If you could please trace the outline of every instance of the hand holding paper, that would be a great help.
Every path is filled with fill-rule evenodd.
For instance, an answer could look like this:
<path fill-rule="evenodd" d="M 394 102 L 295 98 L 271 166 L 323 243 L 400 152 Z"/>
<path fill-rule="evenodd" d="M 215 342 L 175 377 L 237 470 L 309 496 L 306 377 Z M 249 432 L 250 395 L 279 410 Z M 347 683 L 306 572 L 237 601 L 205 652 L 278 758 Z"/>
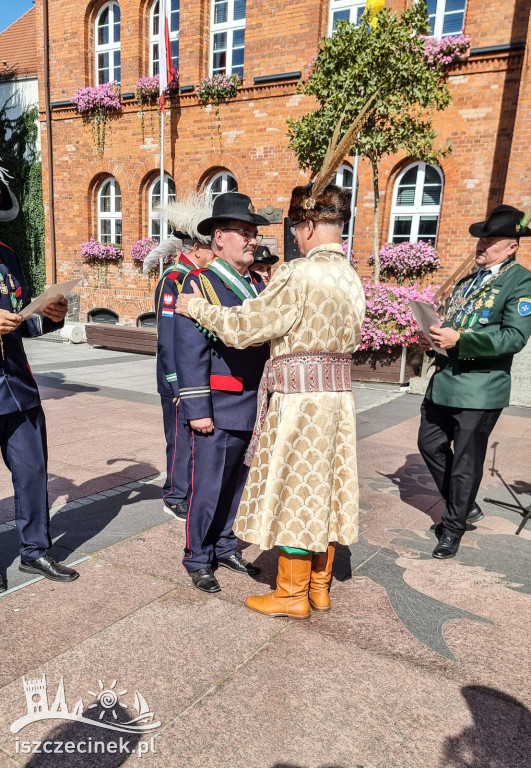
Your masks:
<path fill-rule="evenodd" d="M 81 278 L 55 284 L 46 289 L 42 294 L 23 309 L 20 313 L 22 317 L 26 318 L 43 313 L 51 319 L 58 322 L 64 318 L 64 315 L 57 320 L 54 318 L 61 313 L 58 307 L 54 310 L 50 305 L 55 305 L 69 293 L 80 282 Z"/>
<path fill-rule="evenodd" d="M 430 327 L 435 326 L 439 327 L 440 323 L 434 306 L 430 303 L 410 300 L 410 305 L 418 325 L 422 333 L 426 339 L 432 342 L 430 331 Z M 447 352 L 441 347 L 433 344 L 433 349 L 438 353 L 447 356 Z M 444 330 L 448 329 L 440 329 Z"/>

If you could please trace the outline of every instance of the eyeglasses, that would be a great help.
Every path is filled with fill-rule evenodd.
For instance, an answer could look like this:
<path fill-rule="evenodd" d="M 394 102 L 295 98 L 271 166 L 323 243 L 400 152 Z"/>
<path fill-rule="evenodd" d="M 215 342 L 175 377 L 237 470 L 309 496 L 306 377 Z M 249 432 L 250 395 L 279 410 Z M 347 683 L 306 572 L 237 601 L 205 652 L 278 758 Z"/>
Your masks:
<path fill-rule="evenodd" d="M 301 224 L 306 222 L 304 220 L 302 221 L 297 222 L 291 226 L 290 227 L 290 232 L 293 237 L 295 237 L 296 232 L 296 228 Z"/>
<path fill-rule="evenodd" d="M 227 232 L 233 232 L 237 233 L 247 242 L 252 240 L 256 240 L 257 244 L 260 244 L 263 238 L 263 234 L 255 233 L 249 232 L 251 231 L 235 228 L 224 228 L 220 231 Z"/>

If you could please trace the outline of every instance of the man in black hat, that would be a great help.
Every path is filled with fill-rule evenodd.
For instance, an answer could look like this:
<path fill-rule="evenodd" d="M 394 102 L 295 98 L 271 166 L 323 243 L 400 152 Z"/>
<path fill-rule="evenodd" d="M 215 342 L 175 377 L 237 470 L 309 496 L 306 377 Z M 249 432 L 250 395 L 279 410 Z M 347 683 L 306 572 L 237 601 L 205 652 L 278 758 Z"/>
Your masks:
<path fill-rule="evenodd" d="M 451 296 L 442 326 L 430 327 L 430 343 L 447 351 L 447 355 L 435 354 L 435 369 L 422 404 L 418 446 L 446 504 L 441 523 L 433 528 L 439 540 L 432 557 L 443 559 L 455 556 L 468 522 L 476 522 L 484 516 L 475 500 L 481 481 L 489 437 L 504 407 L 509 405 L 512 357 L 524 348 L 531 334 L 531 272 L 515 262 L 520 237 L 531 237 L 530 216 L 512 206 L 502 205 L 494 209 L 487 220 L 469 226 L 470 234 L 478 239 L 475 260 L 479 270 L 458 282 Z"/>
<path fill-rule="evenodd" d="M 9 247 L 0 242 L 0 447 L 5 464 L 11 473 L 14 490 L 15 518 L 21 544 L 21 571 L 43 576 L 54 581 L 73 581 L 79 575 L 75 570 L 55 562 L 47 553 L 51 545 L 49 530 L 49 512 L 47 488 L 47 446 L 45 420 L 36 383 L 31 373 L 21 337 L 34 337 L 62 327 L 68 307 L 67 301 L 63 298 L 46 306 L 40 316 L 25 319 L 18 313 L 32 300 L 24 277 L 19 256 Z M 6 180 L 7 176 L 0 170 L 0 224 L 15 219 L 19 211 L 19 205 Z M 6 586 L 0 574 L 0 591 L 5 591 Z"/>
<path fill-rule="evenodd" d="M 216 566 L 226 567 L 236 573 L 253 576 L 259 573 L 258 569 L 243 560 L 237 549 L 237 539 L 232 528 L 248 471 L 244 464 L 244 455 L 250 441 L 256 417 L 258 387 L 270 348 L 264 343 L 241 350 L 227 347 L 186 317 L 176 315 L 177 376 L 179 384 L 180 408 L 187 426 L 191 449 L 189 469 L 188 504 L 185 552 L 183 562 L 196 588 L 209 594 L 221 590 L 213 571 Z M 199 235 L 210 235 L 214 259 L 206 268 L 193 271 L 185 278 L 182 293 L 193 293 L 192 282 L 200 288 L 204 297 L 212 304 L 224 306 L 240 306 L 245 299 L 256 297 L 265 287 L 259 276 L 249 271 L 254 259 L 256 248 L 262 238 L 256 227 L 269 225 L 268 220 L 256 214 L 250 198 L 240 193 L 224 193 L 215 199 L 211 215 L 197 225 Z"/>
<path fill-rule="evenodd" d="M 279 261 L 279 257 L 271 252 L 268 246 L 259 245 L 256 250 L 253 263 L 251 269 L 261 277 L 265 285 L 267 286 L 271 278 L 272 266 Z"/>

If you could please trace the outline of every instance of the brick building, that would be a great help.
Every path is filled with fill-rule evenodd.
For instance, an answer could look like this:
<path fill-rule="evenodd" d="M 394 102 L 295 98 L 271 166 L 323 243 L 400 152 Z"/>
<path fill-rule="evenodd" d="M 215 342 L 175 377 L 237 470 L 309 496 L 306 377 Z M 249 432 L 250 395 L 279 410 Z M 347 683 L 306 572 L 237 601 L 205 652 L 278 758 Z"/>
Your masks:
<path fill-rule="evenodd" d="M 129 249 L 138 239 L 159 233 L 152 209 L 160 194 L 160 156 L 158 112 L 148 107 L 141 117 L 134 94 L 136 81 L 156 69 L 158 52 L 153 32 L 158 20 L 158 0 L 48 0 L 50 85 L 56 249 L 56 276 L 48 259 L 48 281 L 83 274 L 80 320 L 97 307 L 114 311 L 121 322 L 132 323 L 151 308 L 154 285 L 133 264 Z M 307 180 L 287 147 L 286 118 L 298 116 L 313 106 L 309 98 L 296 94 L 297 81 L 317 47 L 319 38 L 330 33 L 336 18 L 355 19 L 366 3 L 362 0 L 185 0 L 172 0 L 172 54 L 179 69 L 180 95 L 172 100 L 165 117 L 166 142 L 164 164 L 168 194 L 185 193 L 211 183 L 215 192 L 235 188 L 251 195 L 257 209 L 266 209 L 273 222 L 266 233 L 281 255 L 284 248 L 284 222 L 292 186 Z M 397 236 L 413 239 L 433 229 L 444 266 L 437 279 L 447 277 L 472 251 L 467 225 L 503 201 L 531 209 L 530 165 L 531 87 L 529 64 L 529 0 L 428 0 L 435 35 L 464 32 L 473 39 L 470 61 L 449 78 L 454 103 L 435 122 L 440 138 L 453 141 L 453 155 L 438 169 L 415 164 L 415 158 L 395 157 L 384 159 L 380 169 L 382 242 Z M 103 158 L 98 156 L 91 132 L 69 101 L 77 88 L 116 78 L 121 82 L 123 113 L 109 123 Z M 361 160 L 354 246 L 362 274 L 371 249 L 373 192 L 370 168 Z M 244 75 L 237 97 L 216 109 L 201 106 L 195 89 L 200 79 L 224 68 Z M 91 237 L 123 242 L 124 262 L 100 271 L 82 263 L 79 244 Z M 44 72 L 43 0 L 36 3 L 40 74 Z M 48 137 L 44 120 L 44 97 L 41 91 L 45 201 L 51 172 L 46 162 Z M 338 181 L 352 185 L 352 163 L 347 159 Z M 398 186 L 411 192 L 402 196 L 409 206 L 396 205 Z M 401 11 L 407 0 L 388 0 L 388 7 Z M 522 248 L 522 260 L 531 267 L 531 252 Z"/>

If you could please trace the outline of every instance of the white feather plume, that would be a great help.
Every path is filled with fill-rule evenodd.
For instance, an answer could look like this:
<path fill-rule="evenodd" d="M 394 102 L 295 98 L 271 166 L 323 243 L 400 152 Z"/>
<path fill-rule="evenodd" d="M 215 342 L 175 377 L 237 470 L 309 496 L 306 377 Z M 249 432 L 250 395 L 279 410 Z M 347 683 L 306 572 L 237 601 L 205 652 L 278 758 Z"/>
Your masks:
<path fill-rule="evenodd" d="M 9 186 L 7 179 L 12 179 L 13 177 L 9 174 L 5 168 L 0 167 L 0 180 L 7 186 Z"/>
<path fill-rule="evenodd" d="M 146 256 L 143 263 L 143 273 L 147 273 L 159 264 L 161 258 L 168 256 L 175 256 L 177 252 L 181 250 L 182 246 L 182 240 L 176 237 L 173 234 L 165 239 Z"/>
<path fill-rule="evenodd" d="M 155 210 L 164 213 L 167 217 L 172 227 L 187 234 L 192 238 L 204 243 L 210 243 L 210 237 L 202 235 L 197 231 L 198 224 L 203 220 L 209 218 L 212 214 L 212 209 L 213 201 L 210 191 L 204 191 L 202 192 L 194 192 L 185 197 L 165 205 L 158 206 Z"/>

